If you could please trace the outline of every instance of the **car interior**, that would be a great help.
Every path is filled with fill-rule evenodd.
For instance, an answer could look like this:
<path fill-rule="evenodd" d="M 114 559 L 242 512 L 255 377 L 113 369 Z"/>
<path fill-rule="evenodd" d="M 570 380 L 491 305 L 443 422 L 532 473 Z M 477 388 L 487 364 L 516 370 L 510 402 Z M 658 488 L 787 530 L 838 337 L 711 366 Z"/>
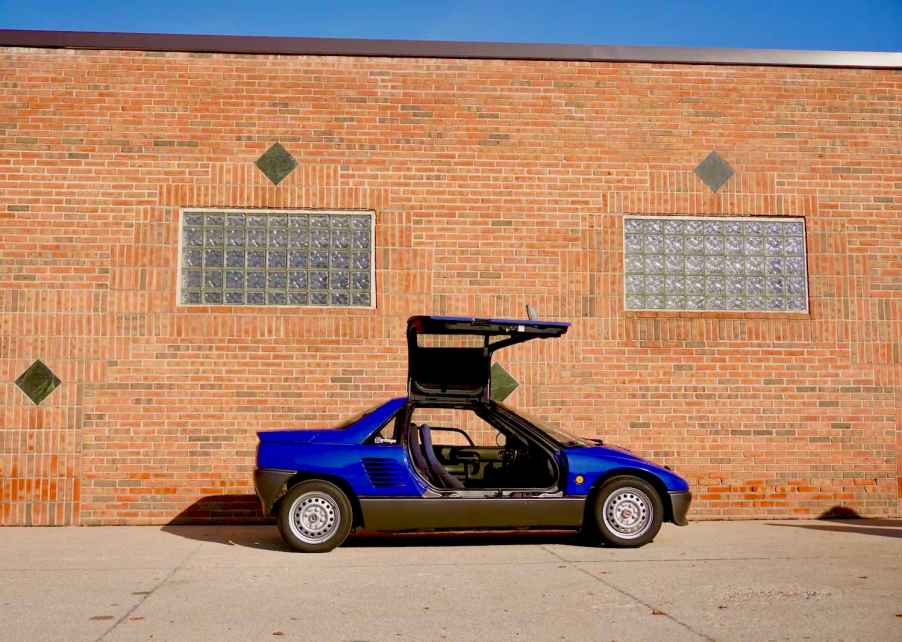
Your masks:
<path fill-rule="evenodd" d="M 419 473 L 435 487 L 443 489 L 545 489 L 554 486 L 556 479 L 556 468 L 549 453 L 542 447 L 507 427 L 492 424 L 483 417 L 476 422 L 479 426 L 472 428 L 473 421 L 467 421 L 471 427 L 436 425 L 419 421 L 421 413 L 419 407 L 414 413 L 407 430 L 407 446 L 412 460 Z"/>

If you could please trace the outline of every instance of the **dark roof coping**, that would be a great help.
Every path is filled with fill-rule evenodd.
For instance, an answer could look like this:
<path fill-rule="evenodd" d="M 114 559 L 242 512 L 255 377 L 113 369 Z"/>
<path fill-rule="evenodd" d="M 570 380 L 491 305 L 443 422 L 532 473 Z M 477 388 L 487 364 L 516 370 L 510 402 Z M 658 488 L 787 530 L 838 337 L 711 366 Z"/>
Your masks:
<path fill-rule="evenodd" d="M 442 41 L 207 35 L 153 34 L 137 33 L 22 30 L 0 30 L 0 46 L 15 47 L 225 53 L 246 54 L 319 55 L 338 56 L 575 61 L 633 62 L 730 65 L 871 68 L 902 69 L 902 52 L 819 51 L 723 48 L 682 48 L 678 47 L 502 43 Z"/>

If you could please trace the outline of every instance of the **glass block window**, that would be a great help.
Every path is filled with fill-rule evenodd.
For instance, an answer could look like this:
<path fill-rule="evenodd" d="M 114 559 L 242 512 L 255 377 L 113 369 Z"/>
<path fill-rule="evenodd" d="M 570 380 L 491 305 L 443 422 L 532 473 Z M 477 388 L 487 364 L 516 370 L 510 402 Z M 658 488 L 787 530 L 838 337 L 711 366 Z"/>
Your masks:
<path fill-rule="evenodd" d="M 803 218 L 651 217 L 627 216 L 624 220 L 624 293 L 626 310 L 788 311 L 808 312 L 808 303 L 805 223 Z"/>
<path fill-rule="evenodd" d="M 182 214 L 180 251 L 179 302 L 186 305 L 248 305 L 372 307 L 374 302 L 373 236 L 374 216 L 372 212 L 349 211 L 227 210 L 185 210 Z"/>

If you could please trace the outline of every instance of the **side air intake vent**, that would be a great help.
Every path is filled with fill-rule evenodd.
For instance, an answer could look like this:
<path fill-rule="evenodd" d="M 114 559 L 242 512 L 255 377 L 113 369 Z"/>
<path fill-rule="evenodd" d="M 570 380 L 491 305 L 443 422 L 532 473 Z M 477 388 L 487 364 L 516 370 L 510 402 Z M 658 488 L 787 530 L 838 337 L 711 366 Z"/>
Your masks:
<path fill-rule="evenodd" d="M 362 458 L 363 465 L 370 480 L 373 486 L 377 488 L 382 488 L 403 486 L 405 481 L 404 472 L 398 462 L 392 459 L 384 458 Z"/>

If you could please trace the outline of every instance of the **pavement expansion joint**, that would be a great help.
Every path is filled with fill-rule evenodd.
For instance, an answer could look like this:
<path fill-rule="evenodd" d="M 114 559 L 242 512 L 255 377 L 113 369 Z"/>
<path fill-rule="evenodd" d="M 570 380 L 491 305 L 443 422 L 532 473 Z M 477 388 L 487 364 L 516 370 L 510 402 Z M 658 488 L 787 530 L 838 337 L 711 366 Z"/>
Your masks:
<path fill-rule="evenodd" d="M 568 560 L 546 546 L 542 544 L 541 548 L 575 570 L 587 576 L 648 609 L 654 615 L 665 617 L 692 634 L 700 638 L 709 642 L 716 642 L 715 638 L 713 638 L 701 632 L 670 614 L 656 607 L 635 595 L 608 581 L 596 575 L 587 569 L 583 568 Z"/>
<path fill-rule="evenodd" d="M 97 638 L 94 642 L 100 642 L 106 638 L 121 624 L 125 621 L 152 595 L 175 575 L 175 573 L 185 567 L 188 562 L 203 546 L 203 542 L 201 542 L 188 553 L 164 578 L 148 591 L 142 591 L 133 593 L 133 595 L 140 594 L 140 598 L 133 607 L 132 607 Z"/>

